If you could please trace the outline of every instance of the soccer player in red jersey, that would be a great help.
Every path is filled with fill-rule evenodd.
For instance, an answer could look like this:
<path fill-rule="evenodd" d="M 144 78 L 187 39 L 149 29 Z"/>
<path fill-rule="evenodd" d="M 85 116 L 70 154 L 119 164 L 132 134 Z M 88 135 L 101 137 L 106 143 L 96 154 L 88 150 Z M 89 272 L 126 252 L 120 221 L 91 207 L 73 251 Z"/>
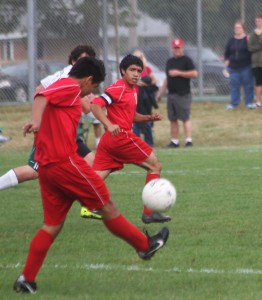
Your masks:
<path fill-rule="evenodd" d="M 36 293 L 37 289 L 35 279 L 43 263 L 49 249 L 62 228 L 68 212 L 74 201 L 78 200 L 91 210 L 98 210 L 102 217 L 104 224 L 110 232 L 130 244 L 137 252 L 141 259 L 150 259 L 166 242 L 170 231 L 165 226 L 155 235 L 151 237 L 141 231 L 131 223 L 119 212 L 110 198 L 109 192 L 104 182 L 99 175 L 95 173 L 82 157 L 77 154 L 76 133 L 82 110 L 81 97 L 92 92 L 105 77 L 105 69 L 102 61 L 92 58 L 83 57 L 77 61 L 69 73 L 69 77 L 60 79 L 41 92 L 36 94 L 32 109 L 32 118 L 24 127 L 24 134 L 35 133 L 36 159 L 39 163 L 39 179 L 44 212 L 44 224 L 32 239 L 26 262 L 21 275 L 16 280 L 13 287 L 15 291 L 20 292 Z"/>
<path fill-rule="evenodd" d="M 105 125 L 106 131 L 102 137 L 96 152 L 93 168 L 104 180 L 111 172 L 122 169 L 124 164 L 135 164 L 147 170 L 146 183 L 152 180 L 160 177 L 161 170 L 162 166 L 150 146 L 132 132 L 132 122 L 157 121 L 161 119 L 159 113 L 154 113 L 150 115 L 143 115 L 136 112 L 137 98 L 137 84 L 140 78 L 141 73 L 143 69 L 143 63 L 141 59 L 136 56 L 130 54 L 123 58 L 120 64 L 120 72 L 123 78 L 118 80 L 113 84 L 106 88 L 104 92 L 101 96 L 96 98 L 91 101 L 91 109 L 96 118 Z M 147 224 L 154 222 L 166 222 L 172 219 L 168 216 L 164 216 L 159 213 L 150 210 L 145 207 L 142 216 L 142 221 Z M 103 112 L 103 107 L 106 107 L 107 115 Z"/>

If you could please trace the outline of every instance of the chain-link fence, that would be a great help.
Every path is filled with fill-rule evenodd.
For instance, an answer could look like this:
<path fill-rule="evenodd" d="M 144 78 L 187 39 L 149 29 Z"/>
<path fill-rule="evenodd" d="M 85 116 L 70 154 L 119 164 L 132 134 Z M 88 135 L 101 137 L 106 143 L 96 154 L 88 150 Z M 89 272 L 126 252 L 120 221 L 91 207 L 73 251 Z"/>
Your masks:
<path fill-rule="evenodd" d="M 33 72 L 31 60 L 34 64 L 35 76 L 34 81 L 36 85 L 42 77 L 59 69 L 66 65 L 69 53 L 78 44 L 91 44 L 96 50 L 97 56 L 105 60 L 107 68 L 107 75 L 106 84 L 117 78 L 119 58 L 137 48 L 143 49 L 155 72 L 160 84 L 164 77 L 165 62 L 171 54 L 171 41 L 174 36 L 184 38 L 186 54 L 192 57 L 197 67 L 201 70 L 200 77 L 202 84 L 200 80 L 193 81 L 193 93 L 202 97 L 213 95 L 217 97 L 229 95 L 229 84 L 224 72 L 223 53 L 227 41 L 233 34 L 233 26 L 235 21 L 240 18 L 246 21 L 248 33 L 254 29 L 254 16 L 262 11 L 262 0 L 256 0 L 156 0 L 145 1 L 131 0 L 41 0 L 0 0 L 0 56 L 1 60 L 0 87 L 0 103 L 9 102 L 21 102 L 30 101 L 33 87 L 29 83 L 29 75 Z"/>

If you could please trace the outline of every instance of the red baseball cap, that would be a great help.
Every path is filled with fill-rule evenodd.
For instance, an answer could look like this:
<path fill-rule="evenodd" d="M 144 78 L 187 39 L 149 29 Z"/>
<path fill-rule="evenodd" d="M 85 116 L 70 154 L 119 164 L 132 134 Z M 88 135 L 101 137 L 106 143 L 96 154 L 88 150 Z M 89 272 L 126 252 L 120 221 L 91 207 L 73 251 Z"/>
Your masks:
<path fill-rule="evenodd" d="M 179 39 L 173 39 L 172 44 L 172 48 L 183 48 L 184 44 L 184 41 L 182 39 L 178 38 Z"/>

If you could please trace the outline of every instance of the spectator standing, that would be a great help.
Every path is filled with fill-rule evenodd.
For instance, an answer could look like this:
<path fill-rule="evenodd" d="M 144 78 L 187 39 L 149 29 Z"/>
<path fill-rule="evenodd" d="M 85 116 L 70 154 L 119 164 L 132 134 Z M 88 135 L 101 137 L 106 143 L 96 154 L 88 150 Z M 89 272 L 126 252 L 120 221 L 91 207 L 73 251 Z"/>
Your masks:
<path fill-rule="evenodd" d="M 240 104 L 241 98 L 241 86 L 243 86 L 245 94 L 245 103 L 246 107 L 250 109 L 255 108 L 255 105 L 253 104 L 254 92 L 254 86 L 252 70 L 251 63 L 251 54 L 248 48 L 248 38 L 246 34 L 246 25 L 241 21 L 239 20 L 234 23 L 234 36 L 230 38 L 226 46 L 224 55 L 225 63 L 227 67 L 229 74 L 230 81 L 231 95 L 230 104 L 226 106 L 226 110 L 232 110 Z"/>
<path fill-rule="evenodd" d="M 197 77 L 198 73 L 192 61 L 188 56 L 184 55 L 184 43 L 182 39 L 179 38 L 172 41 L 172 45 L 174 56 L 167 61 L 166 66 L 166 78 L 164 81 L 157 94 L 157 98 L 159 101 L 166 88 L 168 89 L 167 110 L 168 118 L 170 122 L 171 136 L 171 142 L 166 146 L 169 148 L 179 148 L 179 125 L 178 121 L 181 120 L 183 123 L 185 138 L 185 146 L 188 147 L 193 146 L 192 137 L 192 126 L 190 118 L 192 99 L 190 84 L 190 79 Z"/>
<path fill-rule="evenodd" d="M 136 111 L 141 114 L 146 115 L 151 115 L 153 107 L 155 108 L 159 107 L 157 105 L 155 96 L 158 89 L 157 85 L 157 80 L 152 71 L 143 52 L 139 50 L 135 50 L 133 55 L 139 57 L 142 61 L 144 66 L 143 70 L 141 74 L 141 79 L 138 83 L 138 93 L 137 91 L 138 99 L 137 107 Z M 141 123 L 133 123 L 133 130 L 136 135 L 140 137 L 141 133 L 144 135 L 144 141 L 152 147 L 154 146 L 153 132 L 152 134 L 153 121 Z"/>
<path fill-rule="evenodd" d="M 262 14 L 258 14 L 257 16 L 256 14 L 255 21 L 256 27 L 253 33 L 250 34 L 249 42 L 248 44 L 248 48 L 251 53 L 251 56 L 253 72 L 255 79 L 255 90 L 256 96 L 255 103 L 256 107 L 261 107 L 262 105 L 261 103 L 262 99 Z"/>

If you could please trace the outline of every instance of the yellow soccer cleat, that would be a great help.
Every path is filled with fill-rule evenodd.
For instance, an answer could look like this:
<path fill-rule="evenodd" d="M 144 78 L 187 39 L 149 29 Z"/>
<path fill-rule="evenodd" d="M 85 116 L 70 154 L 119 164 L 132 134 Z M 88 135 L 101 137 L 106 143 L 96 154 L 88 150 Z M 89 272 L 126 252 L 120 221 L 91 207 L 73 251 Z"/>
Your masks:
<path fill-rule="evenodd" d="M 82 218 L 87 218 L 99 220 L 102 220 L 102 216 L 96 211 L 91 211 L 86 208 L 87 207 L 82 206 L 80 214 Z"/>

